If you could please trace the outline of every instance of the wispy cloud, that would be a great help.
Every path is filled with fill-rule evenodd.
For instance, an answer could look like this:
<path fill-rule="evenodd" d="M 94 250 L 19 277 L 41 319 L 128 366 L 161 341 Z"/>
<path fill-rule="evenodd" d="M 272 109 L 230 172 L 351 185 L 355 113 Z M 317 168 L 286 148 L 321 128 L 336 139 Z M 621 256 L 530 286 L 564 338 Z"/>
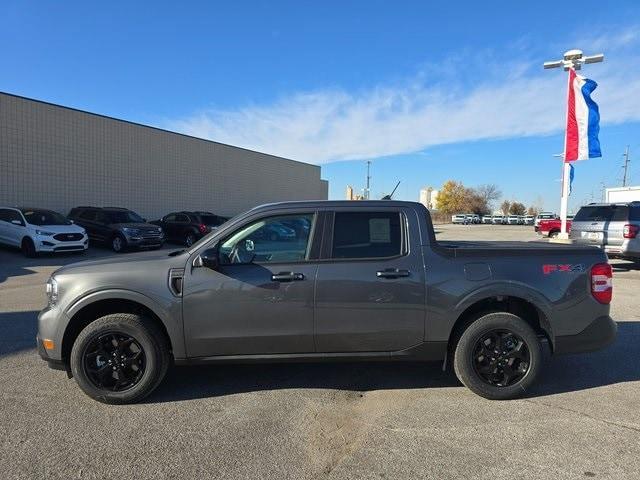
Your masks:
<path fill-rule="evenodd" d="M 493 66 L 483 80 L 474 76 L 474 69 L 459 65 L 457 70 L 449 64 L 444 70 L 456 71 L 457 75 L 443 75 L 438 79 L 422 72 L 401 85 L 379 86 L 355 93 L 337 89 L 295 94 L 268 105 L 252 105 L 232 110 L 206 110 L 185 118 L 170 122 L 169 127 L 188 134 L 313 163 L 371 158 L 419 151 L 434 145 L 477 140 L 542 135 L 558 132 L 563 128 L 564 96 L 564 76 L 559 72 L 542 72 L 540 62 L 522 61 L 516 64 L 501 63 L 501 67 L 506 74 L 500 79 Z M 640 120 L 640 56 L 622 58 L 611 55 L 618 48 L 628 55 L 627 49 L 640 43 L 638 29 L 631 28 L 614 37 L 599 36 L 589 42 L 590 48 L 609 45 L 607 61 L 587 73 L 595 78 L 600 85 L 594 96 L 600 106 L 603 124 Z"/>

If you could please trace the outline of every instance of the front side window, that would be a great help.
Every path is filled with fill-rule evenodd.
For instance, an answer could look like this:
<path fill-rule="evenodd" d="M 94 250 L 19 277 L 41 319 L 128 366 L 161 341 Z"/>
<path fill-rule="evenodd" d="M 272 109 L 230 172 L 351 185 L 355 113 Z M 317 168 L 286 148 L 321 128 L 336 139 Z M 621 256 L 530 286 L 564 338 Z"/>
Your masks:
<path fill-rule="evenodd" d="M 396 256 L 402 254 L 402 239 L 401 216 L 399 212 L 336 212 L 335 216 L 331 258 L 338 259 L 381 258 Z"/>
<path fill-rule="evenodd" d="M 303 261 L 307 259 L 314 214 L 305 214 L 270 217 L 261 219 L 243 227 L 222 241 L 220 248 L 220 260 L 222 264 L 273 263 L 286 263 Z"/>
<path fill-rule="evenodd" d="M 134 212 L 126 210 L 118 211 L 108 211 L 107 213 L 111 223 L 115 224 L 122 223 L 144 223 L 144 219 Z"/>

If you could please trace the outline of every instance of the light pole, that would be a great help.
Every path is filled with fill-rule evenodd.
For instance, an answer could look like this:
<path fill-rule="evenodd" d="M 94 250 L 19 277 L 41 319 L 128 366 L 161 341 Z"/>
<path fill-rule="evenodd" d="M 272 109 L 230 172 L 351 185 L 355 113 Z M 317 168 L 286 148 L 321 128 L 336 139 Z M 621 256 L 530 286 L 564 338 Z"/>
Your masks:
<path fill-rule="evenodd" d="M 585 56 L 581 50 L 574 49 L 565 52 L 562 60 L 550 61 L 543 63 L 544 69 L 562 68 L 568 72 L 572 69 L 575 70 L 581 70 L 583 64 L 597 63 L 602 62 L 604 58 L 604 54 L 600 54 L 589 56 Z M 560 239 L 568 239 L 566 218 L 567 214 L 569 190 L 569 182 L 570 162 L 565 160 L 567 151 L 566 138 L 565 134 L 565 142 L 563 158 L 562 190 L 560 211 L 561 221 L 561 232 L 558 237 Z M 571 76 L 569 73 L 567 85 L 567 120 L 569 116 L 569 103 L 571 84 Z"/>

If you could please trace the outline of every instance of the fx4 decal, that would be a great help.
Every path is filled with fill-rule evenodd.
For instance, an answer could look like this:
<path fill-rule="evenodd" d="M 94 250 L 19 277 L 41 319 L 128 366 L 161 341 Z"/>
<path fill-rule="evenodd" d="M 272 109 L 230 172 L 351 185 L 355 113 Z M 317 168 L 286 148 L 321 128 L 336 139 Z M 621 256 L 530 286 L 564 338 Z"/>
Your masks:
<path fill-rule="evenodd" d="M 583 264 L 542 264 L 543 273 L 546 275 L 550 274 L 554 272 L 575 273 L 580 273 L 585 271 Z"/>

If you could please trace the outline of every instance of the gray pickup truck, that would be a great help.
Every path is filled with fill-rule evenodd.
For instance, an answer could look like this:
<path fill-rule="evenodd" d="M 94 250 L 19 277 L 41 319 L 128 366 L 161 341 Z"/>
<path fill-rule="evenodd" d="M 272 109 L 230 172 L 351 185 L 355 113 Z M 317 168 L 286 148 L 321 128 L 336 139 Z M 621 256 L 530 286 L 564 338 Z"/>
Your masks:
<path fill-rule="evenodd" d="M 39 354 L 54 368 L 64 369 L 90 397 L 109 404 L 140 401 L 158 386 L 171 363 L 182 365 L 211 363 L 328 360 L 421 360 L 442 362 L 444 368 L 452 365 L 460 381 L 478 395 L 492 399 L 511 399 L 528 391 L 541 367 L 545 344 L 555 353 L 584 352 L 602 348 L 614 340 L 617 326 L 608 315 L 612 292 L 611 269 L 602 249 L 542 243 L 437 241 L 428 211 L 420 203 L 392 201 L 315 201 L 272 204 L 258 207 L 238 216 L 187 249 L 169 253 L 149 254 L 78 263 L 56 270 L 47 283 L 48 305 L 39 315 L 37 343 Z"/>

